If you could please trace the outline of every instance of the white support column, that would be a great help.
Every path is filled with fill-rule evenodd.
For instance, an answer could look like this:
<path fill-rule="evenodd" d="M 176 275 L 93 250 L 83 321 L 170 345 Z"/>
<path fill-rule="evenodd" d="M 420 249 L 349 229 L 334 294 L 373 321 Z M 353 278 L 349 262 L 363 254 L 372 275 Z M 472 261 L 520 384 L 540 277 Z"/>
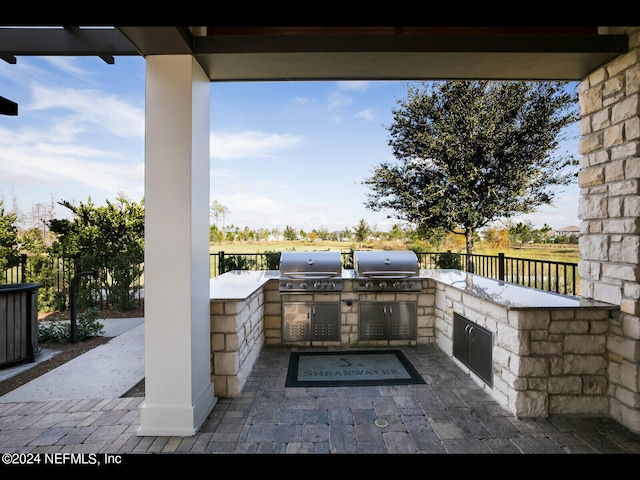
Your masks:
<path fill-rule="evenodd" d="M 145 182 L 145 401 L 141 408 L 141 425 L 137 435 L 183 436 L 195 434 L 204 422 L 216 403 L 210 370 L 211 358 L 209 312 L 209 151 L 210 121 L 210 81 L 190 54 L 171 56 L 149 56 L 146 60 L 146 133 Z"/>

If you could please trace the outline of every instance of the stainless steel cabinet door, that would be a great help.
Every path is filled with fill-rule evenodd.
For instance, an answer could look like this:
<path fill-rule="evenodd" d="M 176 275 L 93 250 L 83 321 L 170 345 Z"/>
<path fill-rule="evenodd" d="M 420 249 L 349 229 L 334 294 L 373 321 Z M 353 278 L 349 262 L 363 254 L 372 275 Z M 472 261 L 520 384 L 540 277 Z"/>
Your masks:
<path fill-rule="evenodd" d="M 283 320 L 282 331 L 283 341 L 340 341 L 340 305 L 336 302 L 320 302 L 316 303 L 308 302 L 283 302 L 282 309 Z"/>
<path fill-rule="evenodd" d="M 359 340 L 415 340 L 417 337 L 417 306 L 416 302 L 361 302 L 359 312 Z"/>
<path fill-rule="evenodd" d="M 453 355 L 490 386 L 492 386 L 492 357 L 493 337 L 492 333 L 458 314 L 454 312 L 453 325 Z"/>

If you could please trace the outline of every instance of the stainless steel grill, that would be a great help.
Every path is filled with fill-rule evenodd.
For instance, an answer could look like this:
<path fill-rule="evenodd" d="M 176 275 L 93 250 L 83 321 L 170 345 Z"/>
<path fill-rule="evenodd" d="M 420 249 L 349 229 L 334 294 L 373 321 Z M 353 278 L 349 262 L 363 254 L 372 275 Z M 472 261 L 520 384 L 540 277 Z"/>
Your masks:
<path fill-rule="evenodd" d="M 340 303 L 337 297 L 333 298 L 326 294 L 342 292 L 342 277 L 341 256 L 340 252 L 310 252 L 282 252 L 280 259 L 280 271 L 279 290 L 283 297 L 282 312 L 282 335 L 283 341 L 340 341 Z M 309 297 L 298 296 L 306 300 L 301 301 L 291 298 L 287 298 L 287 294 L 303 294 L 313 294 Z"/>
<path fill-rule="evenodd" d="M 280 270 L 279 289 L 281 293 L 305 293 L 338 292 L 342 291 L 342 277 L 341 256 L 340 252 L 310 252 L 282 252 L 280 259 Z"/>
<path fill-rule="evenodd" d="M 413 251 L 355 251 L 354 256 L 354 266 L 358 283 L 358 292 L 394 292 L 399 291 L 416 292 L 421 291 L 421 282 L 419 274 L 419 264 L 417 256 Z"/>

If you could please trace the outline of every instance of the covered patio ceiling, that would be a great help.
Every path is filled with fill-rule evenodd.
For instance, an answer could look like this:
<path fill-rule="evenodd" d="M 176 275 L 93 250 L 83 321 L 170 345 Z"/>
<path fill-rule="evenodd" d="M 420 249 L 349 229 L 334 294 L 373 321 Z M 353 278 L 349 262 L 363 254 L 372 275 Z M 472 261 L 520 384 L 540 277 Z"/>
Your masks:
<path fill-rule="evenodd" d="M 71 56 L 98 56 L 110 64 L 120 55 L 160 55 L 189 54 L 194 56 L 212 81 L 341 80 L 443 80 L 466 79 L 513 80 L 581 80 L 594 70 L 629 50 L 627 35 L 609 35 L 603 27 L 424 27 L 380 26 L 334 27 L 234 27 L 130 26 L 104 25 L 90 28 L 74 27 L 0 27 L 0 58 L 14 64 L 20 56 L 66 55 Z"/>

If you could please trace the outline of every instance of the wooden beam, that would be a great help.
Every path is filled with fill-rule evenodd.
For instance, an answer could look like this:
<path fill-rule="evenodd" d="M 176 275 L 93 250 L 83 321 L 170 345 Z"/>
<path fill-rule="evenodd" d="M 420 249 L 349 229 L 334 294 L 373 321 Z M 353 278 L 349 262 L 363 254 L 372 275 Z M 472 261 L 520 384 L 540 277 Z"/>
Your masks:
<path fill-rule="evenodd" d="M 17 116 L 18 114 L 18 104 L 5 98 L 0 96 L 0 114 L 6 115 Z"/>

